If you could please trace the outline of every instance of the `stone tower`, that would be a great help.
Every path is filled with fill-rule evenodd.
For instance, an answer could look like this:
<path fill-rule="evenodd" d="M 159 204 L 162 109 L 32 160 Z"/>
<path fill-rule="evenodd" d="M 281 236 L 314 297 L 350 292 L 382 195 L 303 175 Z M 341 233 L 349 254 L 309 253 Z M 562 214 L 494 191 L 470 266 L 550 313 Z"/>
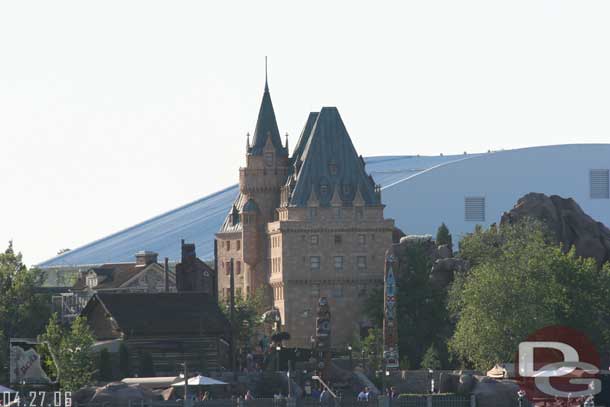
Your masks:
<path fill-rule="evenodd" d="M 269 90 L 268 83 L 266 78 L 264 92 L 252 141 L 251 143 L 249 134 L 246 146 L 246 166 L 239 169 L 239 194 L 229 214 L 217 235 L 218 249 L 219 287 L 220 295 L 226 298 L 229 285 L 230 259 L 234 258 L 235 286 L 237 295 L 246 296 L 262 287 L 267 288 L 268 257 L 264 254 L 268 252 L 268 239 L 266 235 L 266 225 L 277 218 L 276 208 L 279 206 L 280 190 L 287 177 L 289 165 L 288 148 L 282 144 Z"/>
<path fill-rule="evenodd" d="M 246 166 L 240 169 L 239 193 L 217 236 L 219 293 L 221 299 L 229 297 L 230 260 L 234 259 L 235 285 L 236 295 L 247 296 L 262 288 L 272 293 L 272 306 L 279 310 L 283 324 L 282 330 L 291 334 L 288 346 L 310 347 L 316 327 L 316 311 L 320 297 L 325 297 L 334 314 L 332 325 L 332 347 L 344 346 L 362 328 L 367 326 L 361 306 L 371 289 L 383 287 L 385 250 L 392 244 L 393 220 L 384 219 L 380 188 L 366 172 L 364 160 L 357 153 L 336 107 L 324 107 L 318 112 L 311 112 L 291 157 L 287 145 L 282 145 L 266 80 L 254 136 L 246 145 Z"/>

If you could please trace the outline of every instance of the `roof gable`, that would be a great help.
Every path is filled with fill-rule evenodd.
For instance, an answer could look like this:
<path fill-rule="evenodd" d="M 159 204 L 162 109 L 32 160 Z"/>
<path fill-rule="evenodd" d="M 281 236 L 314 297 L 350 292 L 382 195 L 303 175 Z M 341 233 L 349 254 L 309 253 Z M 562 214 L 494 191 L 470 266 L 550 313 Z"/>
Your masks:
<path fill-rule="evenodd" d="M 178 293 L 99 293 L 95 294 L 84 309 L 82 315 L 89 318 L 96 306 L 102 306 L 117 324 L 119 330 L 128 337 L 190 335 L 213 334 L 226 334 L 229 330 L 229 323 L 212 296 L 194 292 L 182 292 Z"/>

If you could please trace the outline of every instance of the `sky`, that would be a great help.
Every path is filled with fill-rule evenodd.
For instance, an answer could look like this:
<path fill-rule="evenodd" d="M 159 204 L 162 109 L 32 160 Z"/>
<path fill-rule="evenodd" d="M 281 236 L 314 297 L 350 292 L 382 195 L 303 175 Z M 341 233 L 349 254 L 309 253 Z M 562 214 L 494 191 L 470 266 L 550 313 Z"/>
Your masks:
<path fill-rule="evenodd" d="M 570 143 L 610 143 L 610 3 L 606 0 L 541 0 L 311 1 L 99 1 L 0 2 L 0 249 L 12 239 L 28 265 L 53 257 L 62 248 L 75 248 L 238 182 L 238 167 L 244 163 L 246 132 L 253 132 L 264 85 L 264 57 L 268 55 L 269 85 L 280 129 L 293 147 L 309 113 L 323 106 L 337 106 L 358 151 L 364 155 L 434 155 Z"/>

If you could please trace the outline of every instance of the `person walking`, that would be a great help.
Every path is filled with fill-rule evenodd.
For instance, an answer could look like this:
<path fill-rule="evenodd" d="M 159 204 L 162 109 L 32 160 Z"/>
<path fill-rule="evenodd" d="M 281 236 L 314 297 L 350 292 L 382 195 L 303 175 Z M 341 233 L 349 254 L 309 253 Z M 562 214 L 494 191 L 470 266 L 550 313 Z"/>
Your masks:
<path fill-rule="evenodd" d="M 244 398 L 244 400 L 248 401 L 249 400 L 254 400 L 254 398 L 251 392 L 249 391 L 251 390 L 248 390 L 245 395 Z"/>
<path fill-rule="evenodd" d="M 369 400 L 370 392 L 368 387 L 364 387 L 362 391 L 358 394 L 357 399 L 359 401 L 367 401 Z"/>

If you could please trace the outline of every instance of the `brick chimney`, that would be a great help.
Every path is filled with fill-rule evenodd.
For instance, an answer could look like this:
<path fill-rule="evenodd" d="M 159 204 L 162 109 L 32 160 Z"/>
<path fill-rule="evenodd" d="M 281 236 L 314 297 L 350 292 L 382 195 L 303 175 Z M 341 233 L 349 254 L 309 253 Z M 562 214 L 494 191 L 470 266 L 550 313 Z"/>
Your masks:
<path fill-rule="evenodd" d="M 139 267 L 144 267 L 157 262 L 158 256 L 159 255 L 155 252 L 149 251 L 139 251 L 141 252 L 137 252 L 135 256 L 136 260 L 136 266 Z"/>

